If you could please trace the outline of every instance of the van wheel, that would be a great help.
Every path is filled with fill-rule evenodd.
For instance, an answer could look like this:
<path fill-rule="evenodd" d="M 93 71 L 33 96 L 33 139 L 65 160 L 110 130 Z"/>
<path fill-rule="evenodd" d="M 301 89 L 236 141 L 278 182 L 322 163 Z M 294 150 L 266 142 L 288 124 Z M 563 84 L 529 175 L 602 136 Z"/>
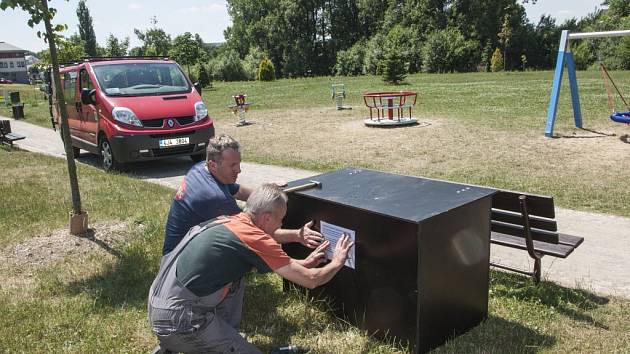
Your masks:
<path fill-rule="evenodd" d="M 100 143 L 100 147 L 102 162 L 102 166 L 105 171 L 121 170 L 124 164 L 117 162 L 110 144 L 106 138 L 102 138 Z"/>
<path fill-rule="evenodd" d="M 190 155 L 190 159 L 195 162 L 199 162 L 206 159 L 206 155 L 204 154 L 198 154 L 194 155 Z"/>

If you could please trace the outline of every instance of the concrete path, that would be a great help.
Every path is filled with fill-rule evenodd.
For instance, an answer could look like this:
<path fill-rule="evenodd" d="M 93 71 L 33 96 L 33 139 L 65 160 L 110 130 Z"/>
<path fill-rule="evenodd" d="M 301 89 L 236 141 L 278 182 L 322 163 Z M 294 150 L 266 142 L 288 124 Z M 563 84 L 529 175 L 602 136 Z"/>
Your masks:
<path fill-rule="evenodd" d="M 570 287 L 577 287 L 602 294 L 630 298 L 630 218 L 590 213 L 556 208 L 559 231 L 585 237 L 585 242 L 566 259 L 558 259 L 551 257 L 543 258 L 543 278 Z M 193 164 L 188 158 L 178 158 L 156 162 L 133 164 L 128 175 L 173 188 L 177 188 L 183 176 Z M 59 135 L 50 129 L 37 126 L 21 121 L 11 120 L 12 131 L 28 136 L 16 144 L 22 149 L 59 157 L 65 156 Z M 243 162 L 241 167 L 242 171 L 238 182 L 247 185 L 255 186 L 268 181 L 288 181 L 307 177 L 318 173 L 311 171 Z M 491 255 L 492 261 L 523 267 L 531 267 L 532 263 L 525 251 L 519 251 L 492 245 Z M 99 165 L 97 157 L 83 152 L 78 161 L 95 166 Z"/>

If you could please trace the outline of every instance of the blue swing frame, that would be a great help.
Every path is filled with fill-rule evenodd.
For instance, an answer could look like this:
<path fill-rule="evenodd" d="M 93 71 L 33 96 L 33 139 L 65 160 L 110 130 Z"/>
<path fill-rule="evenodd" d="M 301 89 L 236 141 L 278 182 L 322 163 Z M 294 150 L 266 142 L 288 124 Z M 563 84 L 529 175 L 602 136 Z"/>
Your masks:
<path fill-rule="evenodd" d="M 573 114 L 576 128 L 582 128 L 582 119 L 576 74 L 575 65 L 572 54 L 569 49 L 569 43 L 570 39 L 590 38 L 625 36 L 630 35 L 630 30 L 613 31 L 605 32 L 581 33 L 569 34 L 569 30 L 562 30 L 559 48 L 550 100 L 548 109 L 547 120 L 545 131 L 545 136 L 549 138 L 553 138 L 553 131 L 561 85 L 564 68 L 566 64 L 571 92 Z M 613 121 L 630 124 L 627 120 L 630 120 L 629 112 L 621 112 L 610 115 Z"/>

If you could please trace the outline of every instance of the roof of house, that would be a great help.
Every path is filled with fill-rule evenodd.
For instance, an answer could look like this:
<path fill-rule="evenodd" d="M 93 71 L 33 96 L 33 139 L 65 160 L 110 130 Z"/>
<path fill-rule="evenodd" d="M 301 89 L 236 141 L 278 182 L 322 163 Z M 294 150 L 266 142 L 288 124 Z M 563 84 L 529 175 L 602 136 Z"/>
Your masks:
<path fill-rule="evenodd" d="M 20 48 L 5 42 L 1 41 L 0 42 L 0 52 L 26 52 L 26 50 Z"/>

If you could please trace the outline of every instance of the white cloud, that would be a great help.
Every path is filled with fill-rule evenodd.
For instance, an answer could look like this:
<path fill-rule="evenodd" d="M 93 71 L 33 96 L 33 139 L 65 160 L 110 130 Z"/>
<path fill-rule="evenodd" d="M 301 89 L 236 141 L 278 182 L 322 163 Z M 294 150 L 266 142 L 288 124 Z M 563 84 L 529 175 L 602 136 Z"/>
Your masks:
<path fill-rule="evenodd" d="M 128 9 L 131 10 L 138 10 L 142 9 L 142 5 L 137 3 L 129 3 L 127 6 Z"/>

